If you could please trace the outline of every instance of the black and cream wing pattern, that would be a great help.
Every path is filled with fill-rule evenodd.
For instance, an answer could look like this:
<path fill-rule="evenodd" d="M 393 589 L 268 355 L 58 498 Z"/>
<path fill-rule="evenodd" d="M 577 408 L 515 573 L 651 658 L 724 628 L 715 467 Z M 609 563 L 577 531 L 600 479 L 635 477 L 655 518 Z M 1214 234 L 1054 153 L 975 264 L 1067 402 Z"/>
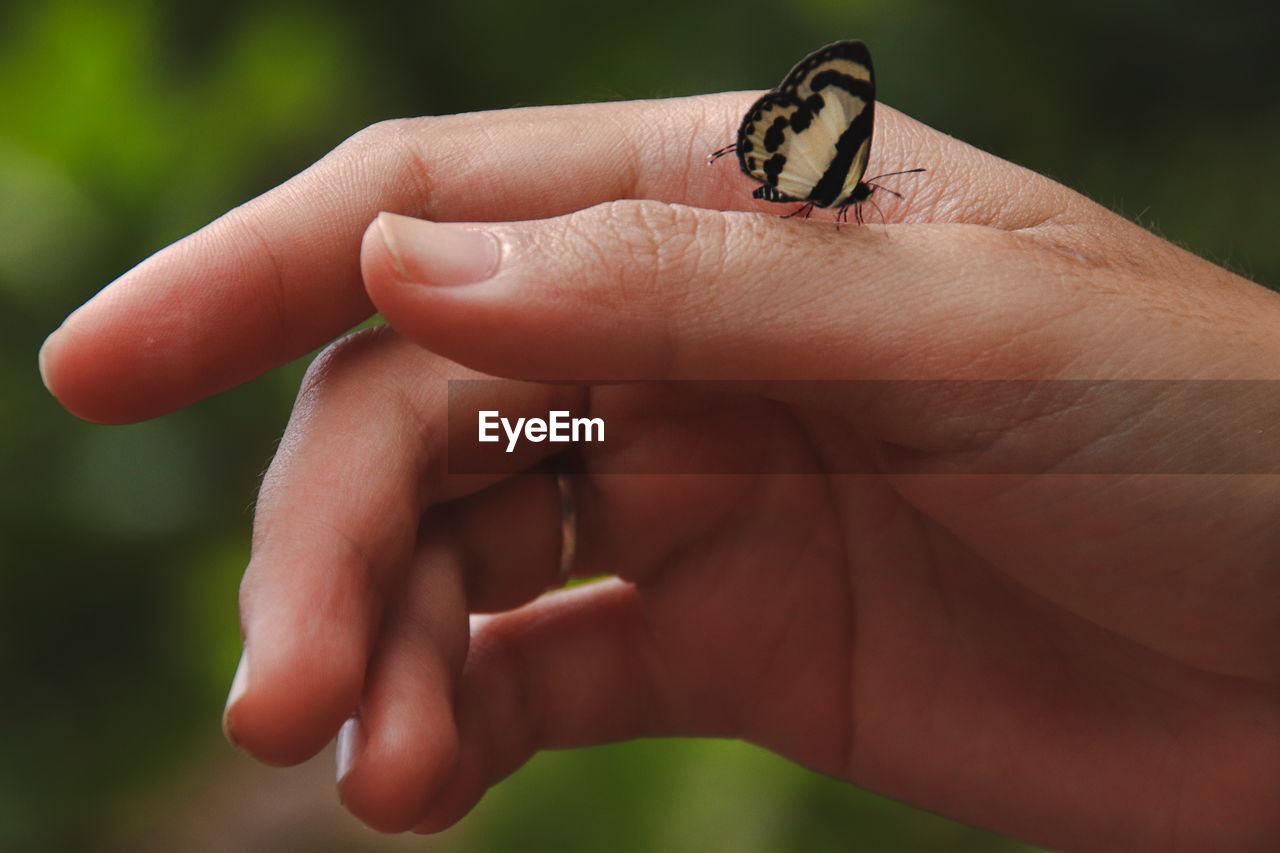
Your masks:
<path fill-rule="evenodd" d="M 739 129 L 736 151 L 742 171 L 763 184 L 752 195 L 768 201 L 794 201 L 825 208 L 841 208 L 865 198 L 870 189 L 861 183 L 868 163 L 873 128 L 875 95 L 874 74 L 870 54 L 864 42 L 853 40 L 834 43 L 811 54 L 796 65 L 778 88 L 760 97 L 745 116 Z"/>

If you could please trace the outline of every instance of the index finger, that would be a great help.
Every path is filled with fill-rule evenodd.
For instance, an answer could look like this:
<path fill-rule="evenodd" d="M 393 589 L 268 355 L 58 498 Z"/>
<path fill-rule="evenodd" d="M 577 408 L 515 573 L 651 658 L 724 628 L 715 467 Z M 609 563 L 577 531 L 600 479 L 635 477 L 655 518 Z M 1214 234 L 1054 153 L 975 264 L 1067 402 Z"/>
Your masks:
<path fill-rule="evenodd" d="M 706 154 L 730 140 L 753 93 L 729 93 L 680 99 L 538 108 L 384 122 L 360 132 L 303 173 L 154 255 L 116 280 L 71 316 L 48 339 L 40 354 L 41 373 L 53 394 L 73 413 L 96 422 L 126 422 L 157 416 L 236 385 L 325 343 L 373 313 L 360 280 L 360 241 L 369 222 L 382 210 L 440 221 L 522 220 L 550 217 L 620 198 L 646 198 L 721 209 L 778 209 L 751 199 L 752 182 L 733 168 L 706 169 Z M 884 171 L 919 166 L 930 168 L 911 203 L 912 218 L 953 217 L 963 210 L 999 211 L 989 200 L 1017 198 L 1011 187 L 1029 180 L 1049 181 L 1006 163 L 1007 172 L 988 168 L 999 161 L 883 107 L 878 113 L 873 169 Z M 941 180 L 940 163 L 954 163 L 949 176 Z"/>
<path fill-rule="evenodd" d="M 94 421 L 125 422 L 159 415 L 234 386 L 325 343 L 373 313 L 360 281 L 359 250 L 364 230 L 381 209 L 440 220 L 534 218 L 556 215 L 608 199 L 640 194 L 711 200 L 718 187 L 709 177 L 690 184 L 684 181 L 689 159 L 720 144 L 735 98 L 551 108 L 383 122 L 357 134 L 306 171 L 137 265 L 66 320 L 44 345 L 40 365 L 49 389 L 75 414 Z M 677 151 L 662 144 L 672 123 L 689 125 L 679 138 L 698 140 Z"/>

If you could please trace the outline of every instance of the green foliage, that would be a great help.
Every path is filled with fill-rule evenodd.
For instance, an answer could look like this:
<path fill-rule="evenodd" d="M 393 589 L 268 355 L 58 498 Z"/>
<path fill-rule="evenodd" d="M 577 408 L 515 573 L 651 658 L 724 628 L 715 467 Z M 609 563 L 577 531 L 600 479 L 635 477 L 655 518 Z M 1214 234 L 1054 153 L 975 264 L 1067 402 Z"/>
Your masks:
<path fill-rule="evenodd" d="M 34 356 L 43 337 L 69 311 L 137 260 L 304 167 L 351 132 L 380 118 L 568 101 L 660 96 L 771 86 L 799 55 L 836 38 L 860 36 L 875 46 L 883 100 L 935 126 L 1063 181 L 1266 284 L 1280 283 L 1280 243 L 1273 236 L 1280 157 L 1278 58 L 1270 43 L 1280 15 L 1275 4 L 1154 2 L 1039 4 L 721 0 L 697 4 L 664 0 L 612 7 L 585 1 L 351 4 L 280 0 L 201 2 L 53 0 L 0 6 L 0 517 L 0 656 L 8 683 L 0 731 L 0 849 L 95 850 L 130 802 L 163 799 L 169 780 L 200 775 L 239 647 L 234 593 L 247 553 L 249 512 L 256 481 L 287 414 L 300 369 L 297 365 L 153 424 L 110 428 L 83 425 L 61 411 L 39 385 Z M 543 756 L 491 795 L 474 816 L 441 840 L 453 849 L 526 849 L 539 833 L 566 850 L 1015 850 L 1024 848 L 820 778 L 743 745 L 665 742 Z"/>

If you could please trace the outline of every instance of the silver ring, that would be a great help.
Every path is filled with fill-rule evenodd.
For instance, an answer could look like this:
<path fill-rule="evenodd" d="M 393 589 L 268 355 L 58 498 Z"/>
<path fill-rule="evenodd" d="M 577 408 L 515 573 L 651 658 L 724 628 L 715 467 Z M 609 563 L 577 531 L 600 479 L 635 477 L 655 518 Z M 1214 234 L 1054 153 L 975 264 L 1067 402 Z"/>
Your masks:
<path fill-rule="evenodd" d="M 569 581 L 575 563 L 577 547 L 577 507 L 572 487 L 566 475 L 557 472 L 556 481 L 559 500 L 560 526 L 561 535 L 560 539 L 559 578 L 562 586 Z"/>

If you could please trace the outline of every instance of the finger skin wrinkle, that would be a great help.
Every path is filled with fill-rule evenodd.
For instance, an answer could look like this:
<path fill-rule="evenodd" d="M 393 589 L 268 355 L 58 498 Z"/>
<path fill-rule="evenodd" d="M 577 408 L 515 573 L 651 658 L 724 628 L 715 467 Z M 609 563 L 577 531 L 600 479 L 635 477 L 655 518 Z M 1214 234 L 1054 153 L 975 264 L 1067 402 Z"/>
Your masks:
<path fill-rule="evenodd" d="M 664 133 L 660 136 L 664 162 L 682 162 L 684 166 L 677 179 L 686 186 L 694 182 L 694 170 L 701 168 L 705 169 L 715 165 L 697 166 L 700 145 L 704 147 L 703 133 L 681 134 Z M 707 105 L 701 101 L 698 105 L 698 120 L 701 127 L 714 127 L 715 123 L 709 120 Z M 667 156 L 673 139 L 681 139 L 684 143 L 683 157 Z M 632 195 L 638 196 L 640 189 L 640 179 L 638 173 L 635 178 L 636 185 Z M 649 198 L 656 197 L 650 193 Z"/>
<path fill-rule="evenodd" d="M 485 787 L 494 784 L 513 772 L 537 748 L 538 736 L 529 723 L 536 719 L 530 712 L 536 703 L 530 678 L 523 676 L 524 668 L 520 659 L 518 638 L 491 624 L 487 629 L 473 636 L 464 671 L 464 680 L 475 692 L 476 701 L 467 703 L 463 710 L 478 716 L 483 739 L 480 743 L 465 743 L 465 748 L 480 751 Z"/>
<path fill-rule="evenodd" d="M 636 195 L 639 178 L 635 157 L 640 146 L 635 127 L 628 127 L 620 108 L 633 114 L 643 109 L 639 103 L 540 107 L 392 121 L 375 136 L 403 153 L 395 162 L 394 173 L 414 172 L 415 191 L 426 200 L 417 210 L 400 211 L 441 221 L 511 221 L 560 215 L 608 200 Z M 512 139 L 528 140 L 519 149 L 512 150 Z M 408 157 L 418 165 L 406 166 L 402 158 Z M 493 163 L 501 161 L 503 167 L 496 171 Z"/>
<path fill-rule="evenodd" d="M 679 368 L 678 345 L 694 289 L 672 289 L 670 282 L 679 281 L 704 283 L 716 280 L 706 277 L 706 267 L 719 268 L 724 264 L 708 258 L 708 247 L 722 246 L 721 237 L 705 234 L 708 221 L 715 221 L 702 211 L 682 205 L 643 200 L 613 202 L 598 206 L 570 219 L 570 227 L 577 238 L 572 244 L 589 247 L 595 256 L 588 261 L 586 269 L 610 271 L 614 277 L 610 287 L 600 289 L 595 282 L 584 282 L 586 294 L 595 294 L 606 310 L 620 310 L 636 318 L 651 317 L 645 324 L 648 335 L 644 354 L 647 375 L 666 378 Z M 620 247 L 624 263 L 618 264 Z"/>
<path fill-rule="evenodd" d="M 668 700 L 657 694 L 655 679 L 664 677 L 636 589 L 623 581 L 607 580 L 553 594 L 520 610 L 495 617 L 474 635 L 465 678 L 483 711 L 484 737 L 480 752 L 488 758 L 487 778 L 489 785 L 508 775 L 535 751 L 607 742 L 621 738 L 681 730 L 668 720 Z M 570 658 L 576 664 L 568 670 L 559 661 Z"/>
<path fill-rule="evenodd" d="M 296 433 L 317 416 L 322 397 L 331 394 L 333 387 L 343 381 L 348 373 L 360 371 L 357 362 L 366 354 L 372 355 L 377 348 L 377 340 L 391 332 L 385 326 L 343 336 L 326 347 L 309 364 L 300 386 L 289 431 Z"/>
<path fill-rule="evenodd" d="M 1015 224 L 1011 225 L 1009 231 L 1033 232 L 1049 227 L 1061 227 L 1068 224 L 1072 214 L 1066 201 L 1059 193 L 1044 193 L 1046 189 L 1038 175 L 1033 179 L 1020 183 L 1006 203 L 1003 218 L 1011 219 Z M 1037 196 L 1033 202 L 1018 202 L 1018 196 Z"/>
<path fill-rule="evenodd" d="M 628 248 L 631 258 L 647 274 L 639 278 L 646 291 L 639 296 L 651 302 L 663 297 L 669 298 L 669 287 L 663 287 L 662 282 L 676 279 L 697 282 L 713 280 L 704 269 L 706 256 L 722 243 L 723 232 L 708 235 L 706 225 L 711 218 L 704 218 L 697 210 L 683 205 L 646 202 L 634 202 L 608 205 L 617 234 Z M 684 306 L 685 297 L 682 292 L 674 304 L 665 302 L 677 315 Z M 710 275 L 717 275 L 722 264 L 714 264 Z"/>
<path fill-rule="evenodd" d="M 401 383 L 387 380 L 371 384 L 363 383 L 363 366 L 368 359 L 378 359 L 385 351 L 384 344 L 394 334 L 383 327 L 351 335 L 325 349 L 312 364 L 303 380 L 293 419 L 264 486 L 261 503 L 277 504 L 282 487 L 289 492 L 323 490 L 318 495 L 332 512 L 332 501 L 339 495 L 348 508 L 342 519 L 360 518 L 362 513 L 373 514 L 356 524 L 356 533 L 337 531 L 348 538 L 359 555 L 359 563 L 372 566 L 386 563 L 385 555 L 370 553 L 355 541 L 360 538 L 370 541 L 406 540 L 405 531 L 415 531 L 418 504 L 395 499 L 397 492 L 418 484 L 418 473 L 413 461 L 397 457 L 383 461 L 390 465 L 389 470 L 357 473 L 346 464 L 317 464 L 315 441 L 333 433 L 342 434 L 350 425 L 330 422 L 328 400 L 350 396 L 349 382 L 361 383 L 357 394 L 367 402 L 356 411 L 379 410 L 383 416 L 379 433 L 390 444 L 418 439 L 417 404 Z M 356 494 L 381 478 L 400 487 L 364 504 L 355 501 Z M 391 550 L 401 557 L 411 549 L 411 543 L 397 541 Z M 383 531 L 382 537 L 370 537 L 369 530 Z"/>
<path fill-rule="evenodd" d="M 644 676 L 636 681 L 647 700 L 643 703 L 646 722 L 643 734 L 679 731 L 676 699 L 670 686 L 676 683 L 668 660 L 663 654 L 657 631 L 644 609 L 641 595 L 636 591 L 634 627 L 629 631 L 627 649 L 634 662 L 633 668 Z"/>
<path fill-rule="evenodd" d="M 734 157 L 710 166 L 706 160 L 709 153 L 732 141 L 742 114 L 760 93 L 742 92 L 682 99 L 678 102 L 684 109 L 672 110 L 669 102 L 647 102 L 656 133 L 646 133 L 632 140 L 635 161 L 643 168 L 638 170 L 636 197 L 694 204 L 719 210 L 739 208 L 776 211 L 776 206 L 753 200 L 750 195 L 755 184 L 740 172 Z M 641 156 L 656 140 L 662 157 Z"/>
<path fill-rule="evenodd" d="M 955 138 L 943 135 L 883 104 L 876 114 L 876 135 L 882 151 L 887 147 L 893 152 L 882 160 L 878 158 L 875 173 L 918 167 L 929 169 L 914 183 L 895 188 L 905 195 L 904 202 L 891 198 L 892 204 L 879 202 L 891 220 L 916 223 L 965 222 L 1006 230 L 1022 230 L 1043 224 L 1085 219 L 1092 203 L 1024 167 L 997 158 Z M 905 204 L 904 216 L 894 215 Z"/>
<path fill-rule="evenodd" d="M 431 216 L 435 196 L 433 168 L 428 152 L 433 149 L 439 124 L 433 118 L 417 119 L 392 119 L 373 125 L 357 134 L 351 142 L 360 149 L 369 152 L 374 160 L 390 160 L 396 164 L 391 170 L 395 180 L 407 183 L 410 191 L 402 196 L 403 202 L 395 212 L 416 216 Z"/>
<path fill-rule="evenodd" d="M 395 537 L 400 541 L 388 541 L 378 547 L 377 553 L 370 549 L 363 534 L 352 532 L 345 524 L 336 523 L 326 529 L 331 532 L 344 553 L 333 554 L 333 565 L 345 567 L 339 571 L 354 580 L 353 588 L 371 591 L 367 596 L 366 606 L 369 616 L 368 624 L 375 632 L 379 621 L 378 614 L 384 606 L 384 602 L 372 594 L 372 590 L 378 589 L 388 566 L 393 564 L 406 565 L 412 550 L 414 541 L 408 536 Z M 368 639 L 373 640 L 372 634 Z"/>
<path fill-rule="evenodd" d="M 229 220 L 239 223 L 240 228 L 260 250 L 257 256 L 261 259 L 261 265 L 269 271 L 260 278 L 263 300 L 270 303 L 274 337 L 288 341 L 290 348 L 294 347 L 297 328 L 289 320 L 291 313 L 288 306 L 294 294 L 294 288 L 286 284 L 285 264 L 282 260 L 258 215 L 258 206 L 246 211 L 244 216 Z"/>
<path fill-rule="evenodd" d="M 678 205 L 639 203 L 634 210 L 644 236 L 640 243 L 641 268 L 647 271 L 648 275 L 636 277 L 647 290 L 641 297 L 658 313 L 667 315 L 650 327 L 657 333 L 652 336 L 650 363 L 657 377 L 672 378 L 681 371 L 683 345 L 688 339 L 690 297 L 697 292 L 696 288 L 671 289 L 670 281 L 711 282 L 718 279 L 704 277 L 709 247 L 720 247 L 723 243 L 714 235 L 706 235 L 705 221 L 696 209 Z M 711 262 L 710 267 L 722 266 Z"/>
<path fill-rule="evenodd" d="M 635 132 L 635 124 L 622 121 L 614 111 L 606 113 L 609 122 L 613 127 L 616 141 L 612 150 L 605 152 L 604 156 L 617 172 L 617 180 L 624 189 L 616 195 L 620 198 L 643 198 L 642 180 L 640 166 L 642 145 Z M 667 144 L 666 134 L 659 136 L 659 145 L 663 147 Z"/>

